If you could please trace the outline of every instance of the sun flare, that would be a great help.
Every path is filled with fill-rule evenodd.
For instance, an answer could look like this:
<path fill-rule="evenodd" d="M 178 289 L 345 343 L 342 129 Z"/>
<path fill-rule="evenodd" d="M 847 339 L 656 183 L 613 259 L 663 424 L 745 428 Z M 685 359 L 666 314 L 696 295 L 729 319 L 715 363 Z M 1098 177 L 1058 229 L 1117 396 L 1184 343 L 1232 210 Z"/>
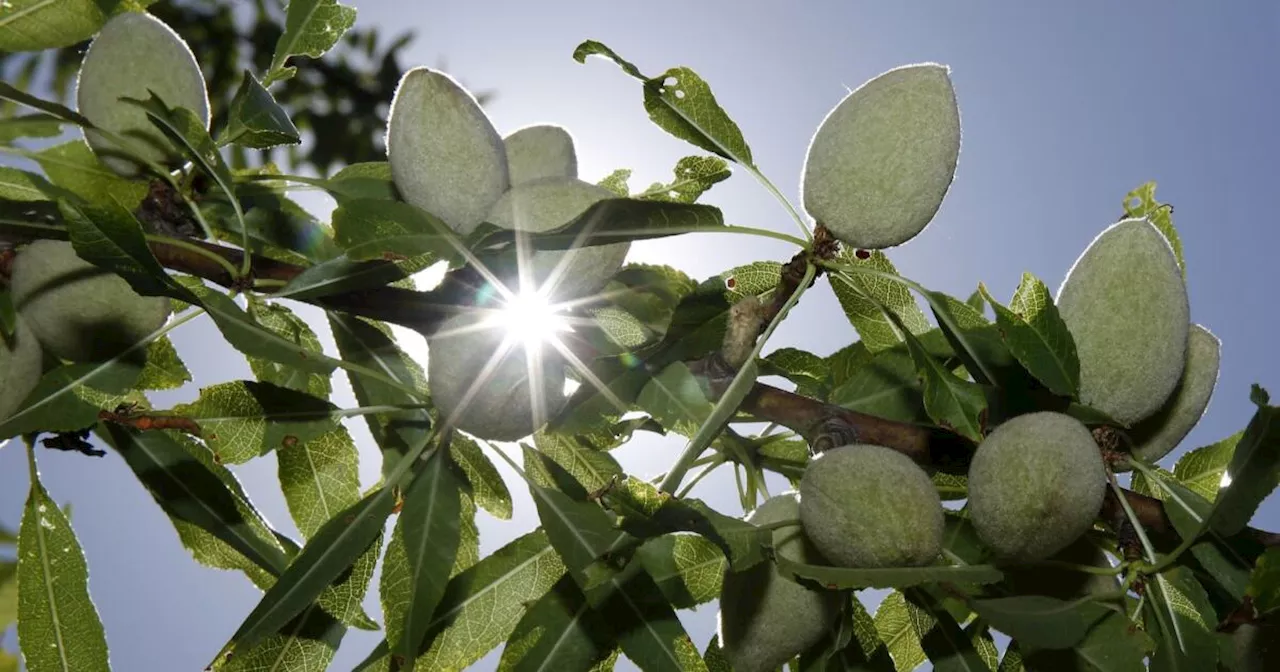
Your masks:
<path fill-rule="evenodd" d="M 509 339 L 522 343 L 528 348 L 534 348 L 555 342 L 559 334 L 569 330 L 569 325 L 559 306 L 552 304 L 539 292 L 524 291 L 508 299 L 496 318 L 501 327 L 505 329 Z"/>

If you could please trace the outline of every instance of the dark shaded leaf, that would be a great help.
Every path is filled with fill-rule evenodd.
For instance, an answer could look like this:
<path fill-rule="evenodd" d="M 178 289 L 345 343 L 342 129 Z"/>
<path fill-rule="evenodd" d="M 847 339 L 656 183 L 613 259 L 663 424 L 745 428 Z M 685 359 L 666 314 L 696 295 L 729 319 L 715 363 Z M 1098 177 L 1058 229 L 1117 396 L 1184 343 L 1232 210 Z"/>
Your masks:
<path fill-rule="evenodd" d="M 114 407 L 136 382 L 142 370 L 142 364 L 132 358 L 121 355 L 103 363 L 61 365 L 46 372 L 18 409 L 0 424 L 0 439 L 38 431 L 58 432 L 79 430 L 95 423 L 100 410 Z"/>
<path fill-rule="evenodd" d="M 1075 397 L 1078 389 L 1080 365 L 1073 338 L 1059 314 L 1046 285 L 1030 273 L 1024 273 L 1021 282 L 1007 309 L 990 295 L 983 284 L 979 289 L 994 309 L 1001 334 L 1013 354 L 1026 369 L 1049 389 L 1063 397 Z"/>
<path fill-rule="evenodd" d="M 250 71 L 246 70 L 243 75 L 242 83 L 232 99 L 228 113 L 227 124 L 222 140 L 223 144 L 234 142 L 242 146 L 257 149 L 264 149 L 285 144 L 299 144 L 301 140 L 297 129 L 286 112 Z"/>
<path fill-rule="evenodd" d="M 793 581 L 814 584 L 822 589 L 869 588 L 905 588 L 925 583 L 942 582 L 981 584 L 997 583 L 1003 579 L 1003 572 L 991 565 L 937 566 L 890 568 L 851 568 L 822 566 L 798 563 L 778 555 L 775 559 L 779 573 Z"/>
<path fill-rule="evenodd" d="M 607 657 L 614 647 L 615 638 L 605 621 L 591 608 L 581 590 L 571 577 L 565 576 L 544 595 L 527 609 L 506 644 L 498 666 L 499 671 L 586 670 Z"/>
<path fill-rule="evenodd" d="M 1280 407 L 1268 405 L 1265 393 L 1255 384 L 1253 399 L 1258 408 L 1236 446 L 1227 472 L 1231 479 L 1230 485 L 1222 490 L 1215 502 L 1209 523 L 1215 531 L 1226 537 L 1233 536 L 1246 526 L 1259 505 L 1280 483 Z"/>
<path fill-rule="evenodd" d="M 1093 624 L 1109 613 L 1114 613 L 1104 606 L 1088 601 L 1066 601 L 1038 595 L 1026 595 L 1014 597 L 972 600 L 969 604 L 974 611 L 993 627 L 1015 639 L 1025 646 L 1046 649 L 1061 649 L 1072 648 L 1084 638 Z"/>
<path fill-rule="evenodd" d="M 1189 570 L 1179 567 L 1171 567 L 1151 578 L 1147 583 L 1148 596 L 1144 609 L 1147 628 L 1158 646 L 1151 657 L 1150 669 L 1154 672 L 1186 672 L 1215 669 L 1218 658 L 1217 644 L 1214 637 L 1215 613 L 1202 587 Z"/>

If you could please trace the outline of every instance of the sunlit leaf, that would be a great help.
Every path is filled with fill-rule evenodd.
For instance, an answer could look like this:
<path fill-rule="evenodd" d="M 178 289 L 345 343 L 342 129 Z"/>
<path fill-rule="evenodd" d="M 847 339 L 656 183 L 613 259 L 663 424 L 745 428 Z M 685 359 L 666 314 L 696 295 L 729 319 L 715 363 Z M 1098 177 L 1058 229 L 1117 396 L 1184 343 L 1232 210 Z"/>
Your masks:
<path fill-rule="evenodd" d="M 904 594 L 895 590 L 883 599 L 874 616 L 875 627 L 891 656 L 898 672 L 911 672 L 927 660 L 920 642 L 920 631 L 931 625 L 929 617 L 919 607 L 906 601 Z M 916 625 L 923 620 L 924 628 Z"/>
<path fill-rule="evenodd" d="M 1206 670 L 1214 668 L 1219 657 L 1214 634 L 1216 616 L 1203 588 L 1190 571 L 1180 567 L 1172 567 L 1152 577 L 1147 583 L 1148 597 L 1144 610 L 1146 626 L 1158 646 L 1151 658 L 1150 669 L 1154 672 Z"/>
<path fill-rule="evenodd" d="M 1209 523 L 1214 530 L 1225 537 L 1230 537 L 1245 527 L 1254 514 L 1257 507 L 1280 483 L 1280 408 L 1267 403 L 1266 393 L 1254 385 L 1253 400 L 1258 408 L 1235 447 L 1227 472 L 1231 479 L 1231 484 L 1219 493 Z"/>
<path fill-rule="evenodd" d="M 717 546 L 703 537 L 692 534 L 667 534 L 648 540 L 636 550 L 635 560 L 642 563 L 668 601 L 677 609 L 688 609 L 717 598 L 720 593 L 727 562 L 723 553 Z"/>
<path fill-rule="evenodd" d="M 121 398 L 134 385 L 142 370 L 140 363 L 121 356 L 103 363 L 61 365 L 46 372 L 18 409 L 0 424 L 0 439 L 37 431 L 59 432 L 79 430 L 96 422 L 99 411 L 113 403 L 98 403 L 106 397 L 117 396 Z"/>
<path fill-rule="evenodd" d="M 1172 222 L 1172 206 L 1155 200 L 1156 182 L 1149 181 L 1129 192 L 1124 199 L 1123 205 L 1126 218 L 1147 218 L 1167 239 L 1185 279 L 1186 272 L 1183 248 L 1180 238 Z"/>
<path fill-rule="evenodd" d="M 1236 446 L 1245 433 L 1242 431 L 1215 443 L 1191 450 L 1182 456 L 1174 466 L 1173 474 L 1183 485 L 1211 502 L 1215 500 L 1221 486 L 1223 478 L 1234 454 Z"/>
<path fill-rule="evenodd" d="M 511 495 L 504 481 L 492 462 L 484 453 L 476 442 L 460 434 L 456 434 L 452 437 L 449 453 L 450 457 L 465 475 L 476 504 L 500 520 L 510 520 L 513 510 Z"/>
<path fill-rule="evenodd" d="M 316 334 L 308 324 L 287 307 L 274 302 L 270 303 L 256 296 L 250 296 L 248 303 L 248 314 L 260 326 L 306 350 L 321 352 L 322 346 Z M 248 360 L 251 369 L 259 381 L 302 392 L 321 399 L 328 399 L 332 391 L 329 376 L 318 372 L 302 370 L 273 361 L 251 356 Z"/>
<path fill-rule="evenodd" d="M 336 430 L 339 425 L 333 413 L 337 410 L 332 404 L 307 394 L 270 384 L 253 381 L 233 381 L 202 388 L 196 402 L 176 406 L 173 412 L 199 423 L 205 441 L 224 463 L 239 464 L 266 453 L 298 443 L 304 443 Z"/>
<path fill-rule="evenodd" d="M 142 390 L 165 390 L 177 388 L 191 381 L 191 374 L 182 361 L 172 343 L 167 336 L 155 340 L 148 345 L 145 365 L 134 386 Z"/>
<path fill-rule="evenodd" d="M 277 42 L 268 72 L 264 80 L 265 86 L 276 80 L 288 79 L 294 75 L 295 68 L 285 65 L 289 58 L 296 55 L 318 58 L 334 46 L 341 37 L 355 22 L 356 10 L 332 0 L 290 0 L 286 16 L 284 30 Z"/>
<path fill-rule="evenodd" d="M 605 658 L 614 647 L 614 636 L 605 620 L 591 608 L 578 585 L 566 575 L 543 596 L 527 608 L 505 646 L 498 667 L 498 671 L 586 670 Z"/>
<path fill-rule="evenodd" d="M 924 314 L 905 285 L 880 277 L 850 273 L 827 275 L 842 308 L 868 350 L 873 353 L 893 346 L 903 340 L 900 331 L 877 306 L 877 301 L 900 318 L 910 333 L 920 334 L 932 328 Z M 856 267 L 864 267 L 881 272 L 896 274 L 897 270 L 881 251 L 872 251 L 864 260 L 851 250 L 843 250 L 839 259 L 840 263 Z"/>
<path fill-rule="evenodd" d="M 107 17 L 100 3 L 93 0 L 74 0 L 59 2 L 50 2 L 46 0 L 8 0 L 0 17 L 0 51 L 12 52 L 33 51 L 70 46 L 90 38 L 102 27 Z"/>
<path fill-rule="evenodd" d="M 241 84 L 232 99 L 227 115 L 227 125 L 222 138 L 223 144 L 233 142 L 245 147 L 263 149 L 286 144 L 297 144 L 301 142 L 298 131 L 286 112 L 250 71 L 245 70 Z"/>
<path fill-rule="evenodd" d="M 715 157 L 699 156 L 691 156 L 680 159 L 674 169 L 675 177 L 673 181 L 666 183 L 655 183 L 642 193 L 634 197 L 641 199 L 688 203 L 692 203 L 715 184 L 724 180 L 731 176 L 731 172 L 724 160 Z"/>
<path fill-rule="evenodd" d="M 958 583 L 987 584 L 1001 581 L 1004 575 L 996 567 L 988 565 L 931 566 L 892 568 L 853 568 L 824 566 L 798 563 L 778 555 L 775 559 L 778 572 L 794 581 L 814 584 L 824 589 L 861 588 L 905 588 L 926 583 L 946 581 Z"/>
<path fill-rule="evenodd" d="M 251 649 L 233 656 L 222 666 L 213 668 L 217 672 L 323 672 L 328 669 L 345 633 L 345 627 L 319 608 L 310 607 L 278 632 L 267 637 Z"/>
<path fill-rule="evenodd" d="M 1080 364 L 1073 339 L 1057 310 L 1047 286 L 1030 273 L 1024 273 L 1020 284 L 1007 309 L 990 295 L 984 285 L 980 285 L 980 290 L 994 309 L 1001 334 L 1013 354 L 1026 369 L 1052 391 L 1066 397 L 1074 397 L 1079 387 Z"/>

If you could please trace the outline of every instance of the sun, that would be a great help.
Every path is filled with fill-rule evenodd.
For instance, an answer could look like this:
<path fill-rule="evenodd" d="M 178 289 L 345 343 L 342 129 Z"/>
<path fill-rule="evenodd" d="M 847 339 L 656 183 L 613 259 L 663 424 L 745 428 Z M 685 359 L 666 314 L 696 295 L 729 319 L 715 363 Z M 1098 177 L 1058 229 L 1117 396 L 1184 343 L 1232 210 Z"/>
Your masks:
<path fill-rule="evenodd" d="M 507 299 L 495 319 L 499 326 L 505 329 L 509 340 L 522 343 L 528 349 L 540 348 L 545 344 L 552 344 L 557 341 L 559 334 L 570 330 L 567 320 L 560 307 L 549 302 L 539 291 L 524 291 Z"/>

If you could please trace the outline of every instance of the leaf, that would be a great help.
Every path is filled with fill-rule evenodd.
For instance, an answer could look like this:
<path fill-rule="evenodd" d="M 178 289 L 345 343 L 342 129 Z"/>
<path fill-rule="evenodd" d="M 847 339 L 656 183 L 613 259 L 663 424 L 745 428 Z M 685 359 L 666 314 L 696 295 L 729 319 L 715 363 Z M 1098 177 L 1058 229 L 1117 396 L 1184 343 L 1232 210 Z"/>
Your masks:
<path fill-rule="evenodd" d="M 293 519 L 304 539 L 309 538 L 327 521 L 339 512 L 355 504 L 360 498 L 357 449 L 354 442 L 345 428 L 340 425 L 333 430 L 307 441 L 293 442 L 277 450 L 278 474 L 281 490 Z"/>
<path fill-rule="evenodd" d="M 29 447 L 31 483 L 19 531 L 17 577 L 19 588 L 18 638 L 24 660 L 29 670 L 58 670 L 72 672 L 109 669 L 107 644 L 102 624 L 88 590 L 88 569 L 82 549 L 66 516 L 49 495 L 41 483 L 35 466 L 33 449 Z"/>
<path fill-rule="evenodd" d="M 555 462 L 590 492 L 602 490 L 616 478 L 623 474 L 622 468 L 609 453 L 596 449 L 577 435 L 559 435 L 540 432 L 534 435 L 534 442 L 538 451 Z"/>
<path fill-rule="evenodd" d="M 451 580 L 437 610 L 425 641 L 431 642 L 429 650 L 418 657 L 417 666 L 421 670 L 465 669 L 508 638 L 522 616 L 521 604 L 541 598 L 564 574 L 564 566 L 542 530 L 538 530 L 518 538 L 481 560 L 474 566 Z"/>
<path fill-rule="evenodd" d="M 446 589 L 449 569 L 454 565 L 460 537 L 459 526 L 461 489 L 443 447 L 427 458 L 426 464 L 415 477 L 405 494 L 403 507 L 397 524 L 402 530 L 409 569 L 409 600 L 403 613 L 393 615 L 404 620 L 400 642 L 389 639 L 391 646 L 409 661 L 413 660 L 430 626 L 432 615 Z"/>
<path fill-rule="evenodd" d="M 240 86 L 231 101 L 224 133 L 221 144 L 233 142 L 244 147 L 264 149 L 287 144 L 299 144 L 301 140 L 297 129 L 286 112 L 254 76 L 251 71 L 245 70 Z"/>
<path fill-rule="evenodd" d="M 1241 554 L 1231 546 L 1231 540 L 1222 539 L 1210 531 L 1206 538 L 1199 540 L 1189 548 L 1205 571 L 1217 581 L 1223 590 L 1237 600 L 1242 599 L 1248 584 L 1248 563 L 1240 558 Z M 1159 493 L 1159 498 L 1165 500 L 1165 510 L 1176 531 L 1185 539 L 1198 539 L 1206 530 L 1206 522 L 1211 516 L 1212 505 L 1195 493 L 1174 480 L 1165 476 L 1162 469 L 1154 489 Z"/>
<path fill-rule="evenodd" d="M 303 347 L 280 336 L 256 322 L 230 298 L 223 294 L 205 287 L 196 287 L 194 292 L 229 344 L 243 354 L 275 362 L 305 371 L 328 375 L 336 368 L 337 362 L 320 352 Z"/>
<path fill-rule="evenodd" d="M 1007 655 L 1000 667 L 1000 672 L 1018 672 L 1023 669 L 1050 672 L 1147 672 L 1145 661 L 1151 642 L 1147 634 L 1123 614 L 1112 612 L 1092 626 L 1085 638 L 1075 647 L 1069 650 L 1019 651 L 1015 661 L 1013 655 Z M 1027 667 L 1022 667 L 1025 659 Z"/>
<path fill-rule="evenodd" d="M 1192 450 L 1183 455 L 1174 466 L 1173 475 L 1186 487 L 1210 502 L 1214 501 L 1221 488 L 1223 477 L 1234 454 L 1236 446 L 1245 433 L 1241 431 L 1218 442 Z"/>
<path fill-rule="evenodd" d="M 12 52 L 31 51 L 67 47 L 92 37 L 102 26 L 107 18 L 103 10 L 95 0 L 65 0 L 58 2 L 47 0 L 8 0 L 4 6 L 4 13 L 0 15 L 0 51 Z"/>
<path fill-rule="evenodd" d="M 1098 603 L 1087 601 L 1066 601 L 1038 595 L 1025 595 L 1013 597 L 971 600 L 969 606 L 991 626 L 1010 636 L 1024 646 L 1046 649 L 1063 649 L 1072 648 L 1082 640 L 1095 623 L 1111 611 Z"/>
<path fill-rule="evenodd" d="M 63 121 L 52 115 L 37 113 L 36 114 L 20 115 L 0 118 L 0 144 L 11 144 L 15 140 L 23 138 L 44 138 L 55 137 L 61 133 Z"/>
<path fill-rule="evenodd" d="M 82 139 L 72 141 L 42 149 L 33 155 L 49 182 L 91 203 L 140 203 L 147 193 L 147 184 L 142 181 L 130 181 L 122 178 L 104 164 Z"/>
<path fill-rule="evenodd" d="M 288 5 L 284 30 L 277 42 L 270 66 L 264 82 L 267 86 L 274 81 L 289 79 L 295 74 L 295 68 L 285 66 L 286 61 L 293 55 L 303 55 L 317 59 L 334 46 L 344 33 L 353 26 L 356 16 L 355 8 L 344 6 L 333 0 L 291 0 Z"/>
<path fill-rule="evenodd" d="M 219 672 L 323 672 L 328 669 L 345 633 L 345 628 L 322 610 L 311 606 L 278 632 L 267 637 L 260 643 L 249 650 L 231 657 L 224 666 L 213 668 Z"/>
<path fill-rule="evenodd" d="M 871 415 L 901 422 L 929 422 L 931 418 L 924 412 L 922 391 L 915 363 L 909 355 L 899 349 L 880 351 L 857 368 L 855 372 L 829 394 L 830 403 Z"/>
<path fill-rule="evenodd" d="M 38 431 L 55 432 L 79 430 L 96 422 L 99 411 L 106 407 L 115 407 L 113 394 L 121 398 L 134 384 L 142 371 L 140 363 L 128 360 L 122 355 L 102 363 L 62 365 L 46 372 L 16 411 L 0 424 L 0 439 Z"/>
<path fill-rule="evenodd" d="M 309 351 L 322 352 L 323 348 L 316 334 L 307 323 L 288 308 L 278 303 L 268 302 L 252 294 L 248 300 L 248 314 L 257 324 L 280 337 Z M 321 399 L 328 399 L 332 391 L 329 375 L 312 371 L 301 370 L 269 360 L 250 356 L 248 360 L 251 369 L 259 381 L 302 392 Z"/>
<path fill-rule="evenodd" d="M 0 631 L 7 631 L 10 626 L 17 621 L 19 609 L 19 596 L 17 580 L 17 561 L 3 560 L 0 564 Z"/>
<path fill-rule="evenodd" d="M 48 183 L 40 176 L 35 174 L 9 167 L 0 167 L 0 199 L 4 199 L 18 202 L 34 202 L 51 200 L 46 192 Z"/>
<path fill-rule="evenodd" d="M 1147 583 L 1148 597 L 1144 610 L 1148 630 L 1158 645 L 1151 657 L 1151 672 L 1206 670 L 1214 669 L 1218 659 L 1217 646 L 1214 636 L 1215 613 L 1202 587 L 1189 570 L 1179 567 L 1172 567 L 1152 577 Z"/>
<path fill-rule="evenodd" d="M 898 672 L 911 672 L 927 660 L 920 643 L 919 630 L 924 629 L 915 625 L 923 618 L 928 623 L 928 615 L 923 613 L 919 607 L 906 601 L 904 594 L 895 590 L 883 599 L 874 617 L 875 627 L 891 656 Z"/>
<path fill-rule="evenodd" d="M 460 434 L 454 434 L 451 441 L 449 456 L 465 475 L 476 503 L 498 519 L 509 520 L 514 512 L 511 495 L 504 481 L 492 462 L 483 452 L 476 442 Z"/>
<path fill-rule="evenodd" d="M 319 184 L 339 202 L 356 199 L 368 199 L 397 200 L 398 194 L 393 180 L 389 162 L 384 161 L 349 164 Z"/>
<path fill-rule="evenodd" d="M 1259 558 L 1250 578 L 1246 594 L 1251 598 L 1254 607 L 1260 616 L 1280 609 L 1280 547 L 1270 547 Z M 1 620 L 0 627 L 4 627 Z"/>
<path fill-rule="evenodd" d="M 141 432 L 119 425 L 102 423 L 98 432 L 124 459 L 126 463 L 175 525 L 188 525 L 210 536 L 269 575 L 279 575 L 289 565 L 289 559 L 267 525 L 241 494 L 230 488 L 224 479 L 235 479 L 227 472 L 221 476 L 194 455 L 194 450 L 204 450 L 165 432 Z M 188 544 L 197 560 L 218 567 L 248 569 L 233 560 L 203 546 L 193 547 Z M 183 535 L 185 543 L 191 539 L 191 535 Z"/>
<path fill-rule="evenodd" d="M 1231 479 L 1231 484 L 1221 492 L 1215 502 L 1209 523 L 1215 531 L 1225 537 L 1233 536 L 1245 527 L 1259 505 L 1280 483 L 1280 407 L 1268 405 L 1260 388 L 1255 385 L 1254 401 L 1258 408 L 1236 446 L 1227 472 Z"/>
<path fill-rule="evenodd" d="M 625 656 L 642 669 L 663 672 L 707 672 L 707 666 L 671 606 L 667 603 L 651 577 L 637 566 L 630 571 L 630 576 L 615 575 L 600 589 L 588 592 L 588 600 L 601 617 L 615 633 Z"/>
<path fill-rule="evenodd" d="M 405 259 L 422 255 L 431 260 L 452 260 L 460 257 L 458 236 L 443 222 L 427 212 L 405 202 L 374 199 L 353 199 L 343 203 L 333 212 L 333 224 L 335 240 L 349 259 L 356 261 Z"/>
<path fill-rule="evenodd" d="M 914 336 L 908 334 L 906 341 L 911 356 L 924 380 L 923 399 L 925 409 L 933 421 L 943 428 L 950 429 L 976 442 L 982 441 L 987 412 L 987 400 L 983 386 L 960 379 L 940 365 L 924 348 Z"/>
<path fill-rule="evenodd" d="M 874 353 L 891 347 L 903 340 L 899 330 L 877 306 L 877 301 L 900 319 L 913 334 L 927 332 L 931 327 L 906 285 L 880 277 L 847 273 L 827 275 L 839 302 L 869 352 Z M 853 251 L 843 250 L 838 260 L 842 264 L 894 274 L 898 271 L 881 251 L 872 251 L 866 259 L 859 259 Z"/>
<path fill-rule="evenodd" d="M 979 652 L 972 637 L 961 629 L 954 618 L 935 598 L 922 590 L 909 590 L 906 599 L 916 603 L 932 617 L 933 621 L 932 627 L 922 632 L 921 646 L 936 672 L 989 672 L 990 668 Z"/>
<path fill-rule="evenodd" d="M 795 562 L 783 556 L 776 556 L 774 560 L 781 575 L 799 583 L 810 583 L 827 590 L 853 588 L 905 588 L 922 584 L 943 581 L 958 583 L 984 584 L 997 583 L 1003 579 L 1003 572 L 991 565 L 934 566 L 891 568 L 851 568 L 814 565 Z"/>
<path fill-rule="evenodd" d="M 172 412 L 198 422 L 203 438 L 224 463 L 239 464 L 281 448 L 312 440 L 337 429 L 336 406 L 307 394 L 270 384 L 253 381 L 235 381 L 202 388 L 196 402 L 175 406 Z"/>
<path fill-rule="evenodd" d="M 713 232 L 724 228 L 723 214 L 717 207 L 700 204 L 621 198 L 599 200 L 563 226 L 541 233 L 519 232 L 519 240 L 528 242 L 532 250 L 559 250 L 632 241 L 647 240 L 688 233 Z M 514 249 L 517 232 L 482 223 L 468 238 L 468 247 L 478 252 L 494 253 Z"/>
<path fill-rule="evenodd" d="M 153 255 L 147 243 L 141 225 L 126 204 L 113 200 L 106 204 L 86 204 L 74 205 L 67 201 L 60 201 L 59 207 L 67 226 L 71 242 L 78 256 L 95 265 L 113 272 L 126 279 L 134 290 L 143 295 L 168 296 L 192 303 L 196 299 L 186 288 L 173 281 Z"/>
<path fill-rule="evenodd" d="M 343 255 L 309 267 L 292 279 L 274 296 L 299 300 L 307 300 L 345 292 L 385 286 L 409 276 L 398 264 L 384 261 L 355 261 Z"/>
<path fill-rule="evenodd" d="M 770 538 L 767 532 L 748 522 L 721 514 L 697 499 L 675 498 L 644 481 L 627 476 L 603 492 L 602 502 L 621 516 L 620 528 L 638 537 L 649 538 L 672 532 L 694 532 L 719 547 L 735 571 L 745 570 L 764 560 L 764 547 Z"/>
<path fill-rule="evenodd" d="M 774 261 L 758 261 L 722 272 L 720 276 L 725 286 L 725 296 L 729 303 L 733 304 L 749 296 L 761 296 L 774 290 L 779 284 L 781 277 L 782 264 Z"/>
<path fill-rule="evenodd" d="M 225 196 L 234 202 L 236 194 L 231 173 L 213 140 L 209 135 L 204 122 L 192 110 L 182 107 L 171 107 L 153 92 L 145 101 L 122 96 L 119 100 L 133 105 L 143 110 L 153 125 L 162 133 L 216 183 Z"/>
<path fill-rule="evenodd" d="M 507 642 L 497 668 L 501 672 L 531 670 L 539 671 L 551 669 L 570 670 L 586 670 L 605 658 L 613 650 L 615 638 L 607 624 L 590 606 L 578 585 L 566 575 L 544 595 L 527 609 Z"/>
<path fill-rule="evenodd" d="M 232 636 L 231 643 L 238 649 L 246 650 L 271 633 L 277 631 L 315 601 L 328 586 L 356 562 L 369 548 L 382 531 L 384 523 L 391 513 L 395 503 L 391 489 L 385 486 L 367 495 L 356 504 L 341 512 L 320 528 L 286 570 L 268 590 Z"/>
<path fill-rule="evenodd" d="M 1125 197 L 1123 206 L 1126 218 L 1146 217 L 1165 237 L 1169 243 L 1179 266 L 1182 270 L 1184 279 L 1186 274 L 1182 243 L 1172 221 L 1172 206 L 1158 202 L 1155 198 L 1156 182 L 1149 181 L 1129 192 Z"/>
<path fill-rule="evenodd" d="M 420 366 L 397 346 L 388 328 L 345 314 L 328 312 L 329 323 L 340 354 L 347 361 L 363 368 L 380 371 L 403 386 L 394 386 L 383 380 L 358 371 L 346 371 L 358 403 L 363 406 L 421 404 L 428 399 L 425 375 Z M 383 451 L 382 473 L 384 477 L 394 469 L 400 458 L 411 448 L 425 442 L 432 425 L 427 409 L 406 409 L 365 415 L 365 419 L 376 443 Z M 409 394 L 403 387 L 421 390 L 420 394 Z"/>
<path fill-rule="evenodd" d="M 1075 397 L 1079 386 L 1080 364 L 1073 339 L 1057 309 L 1046 285 L 1030 273 L 1024 273 L 1020 284 L 1007 309 L 993 298 L 984 285 L 980 284 L 979 290 L 994 309 L 1000 331 L 1011 352 L 1028 371 L 1053 392 L 1064 397 Z"/>
<path fill-rule="evenodd" d="M 675 179 L 668 183 L 655 183 L 644 192 L 635 196 L 639 199 L 685 203 L 692 203 L 715 184 L 730 177 L 731 173 L 726 162 L 716 157 L 698 156 L 688 156 L 680 159 L 674 169 Z"/>
<path fill-rule="evenodd" d="M 686 436 L 691 436 L 704 425 L 714 409 L 714 405 L 699 381 L 684 362 L 676 362 L 666 367 L 646 384 L 636 400 L 636 404 L 651 415 L 663 426 Z"/>
<path fill-rule="evenodd" d="M 703 537 L 691 534 L 666 534 L 647 541 L 636 550 L 635 561 L 641 562 L 670 604 L 677 609 L 689 609 L 719 597 L 727 563 L 723 552 L 715 545 Z"/>
<path fill-rule="evenodd" d="M 766 376 L 775 371 L 797 385 L 797 393 L 807 396 L 815 396 L 824 384 L 828 374 L 826 360 L 812 353 L 800 349 L 787 347 L 773 351 L 762 361 L 762 373 Z"/>
<path fill-rule="evenodd" d="M 151 342 L 147 347 L 146 362 L 135 384 L 139 390 L 166 390 L 178 388 L 192 380 L 191 374 L 182 361 L 169 338 L 165 336 Z"/>
<path fill-rule="evenodd" d="M 614 529 L 607 515 L 596 503 L 588 501 L 577 501 L 556 488 L 540 485 L 532 479 L 528 479 L 528 486 L 544 528 L 552 545 L 563 560 L 569 572 L 580 585 L 586 586 L 590 584 L 586 571 L 595 561 L 613 550 L 613 544 L 619 539 L 619 533 Z M 525 445 L 525 459 L 526 469 L 538 462 L 536 454 Z"/>

